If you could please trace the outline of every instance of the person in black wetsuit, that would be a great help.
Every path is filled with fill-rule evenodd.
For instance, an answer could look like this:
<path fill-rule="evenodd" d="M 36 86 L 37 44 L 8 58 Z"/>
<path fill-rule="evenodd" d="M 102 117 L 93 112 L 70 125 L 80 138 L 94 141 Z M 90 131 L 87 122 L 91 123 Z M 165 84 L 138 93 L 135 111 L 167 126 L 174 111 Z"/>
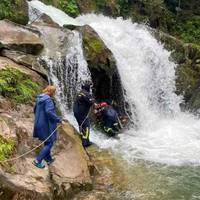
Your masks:
<path fill-rule="evenodd" d="M 82 138 L 82 143 L 83 147 L 87 147 L 91 145 L 91 143 L 89 139 L 90 133 L 90 122 L 88 114 L 89 114 L 90 108 L 93 104 L 94 102 L 95 101 L 93 97 L 90 93 L 90 89 L 91 85 L 90 83 L 85 83 L 87 84 L 82 85 L 82 89 L 78 94 L 76 99 L 74 103 L 73 109 L 74 115 L 77 121 L 79 126 L 79 130 L 81 134 Z"/>

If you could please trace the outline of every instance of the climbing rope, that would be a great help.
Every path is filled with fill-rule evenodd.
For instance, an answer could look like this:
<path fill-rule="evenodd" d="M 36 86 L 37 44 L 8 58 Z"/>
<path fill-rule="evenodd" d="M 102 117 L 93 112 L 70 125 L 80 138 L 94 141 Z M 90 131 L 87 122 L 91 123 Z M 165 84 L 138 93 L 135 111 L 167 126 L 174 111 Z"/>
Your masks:
<path fill-rule="evenodd" d="M 0 162 L 1 163 L 11 162 L 12 161 L 17 160 L 29 154 L 34 151 L 45 143 L 56 131 L 60 126 L 61 128 L 61 125 L 58 125 L 56 129 L 43 141 L 38 145 L 32 149 L 23 154 L 13 158 L 8 159 L 1 161 Z"/>

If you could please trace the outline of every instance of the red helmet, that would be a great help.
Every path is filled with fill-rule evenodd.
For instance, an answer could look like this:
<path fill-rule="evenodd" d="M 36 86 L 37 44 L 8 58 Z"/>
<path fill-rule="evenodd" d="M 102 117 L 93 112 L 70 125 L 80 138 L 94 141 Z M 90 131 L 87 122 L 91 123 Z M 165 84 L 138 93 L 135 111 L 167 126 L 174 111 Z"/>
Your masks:
<path fill-rule="evenodd" d="M 99 102 L 99 107 L 105 107 L 109 105 L 105 102 L 101 102 L 100 104 Z"/>

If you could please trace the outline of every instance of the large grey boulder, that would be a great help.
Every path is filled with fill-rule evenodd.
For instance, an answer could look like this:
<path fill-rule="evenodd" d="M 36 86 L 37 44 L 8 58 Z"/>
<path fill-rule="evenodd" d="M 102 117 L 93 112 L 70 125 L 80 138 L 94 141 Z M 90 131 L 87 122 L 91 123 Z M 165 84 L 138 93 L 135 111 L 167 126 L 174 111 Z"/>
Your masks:
<path fill-rule="evenodd" d="M 43 46 L 43 44 L 41 40 L 40 41 L 39 33 L 38 33 L 32 29 L 21 25 L 16 24 L 7 20 L 1 20 L 0 23 L 0 43 L 1 48 L 3 48 L 15 50 L 25 52 L 23 53 L 37 54 L 42 50 Z"/>

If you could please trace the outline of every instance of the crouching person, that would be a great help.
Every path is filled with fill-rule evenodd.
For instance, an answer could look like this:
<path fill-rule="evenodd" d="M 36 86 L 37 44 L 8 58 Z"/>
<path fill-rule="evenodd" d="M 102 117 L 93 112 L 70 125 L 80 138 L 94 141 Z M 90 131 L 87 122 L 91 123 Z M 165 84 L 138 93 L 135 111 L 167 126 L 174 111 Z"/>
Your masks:
<path fill-rule="evenodd" d="M 54 160 L 51 155 L 51 150 L 56 140 L 57 135 L 56 130 L 58 122 L 59 123 L 61 123 L 61 118 L 56 115 L 55 106 L 53 101 L 52 98 L 54 95 L 56 90 L 55 86 L 51 86 L 49 85 L 44 89 L 42 94 L 38 95 L 34 109 L 35 120 L 34 121 L 33 137 L 37 138 L 42 141 L 45 141 L 44 146 L 39 153 L 33 162 L 34 165 L 39 168 L 44 168 L 45 166 L 43 162 L 44 159 L 46 161 L 48 165 L 52 163 Z"/>
<path fill-rule="evenodd" d="M 106 133 L 110 136 L 115 136 L 116 134 L 119 130 L 118 115 L 114 108 L 110 105 L 109 106 L 106 102 L 102 102 L 98 104 L 97 103 L 96 110 L 96 114 L 98 117 L 101 122 L 102 120 L 103 126 L 103 128 Z"/>

